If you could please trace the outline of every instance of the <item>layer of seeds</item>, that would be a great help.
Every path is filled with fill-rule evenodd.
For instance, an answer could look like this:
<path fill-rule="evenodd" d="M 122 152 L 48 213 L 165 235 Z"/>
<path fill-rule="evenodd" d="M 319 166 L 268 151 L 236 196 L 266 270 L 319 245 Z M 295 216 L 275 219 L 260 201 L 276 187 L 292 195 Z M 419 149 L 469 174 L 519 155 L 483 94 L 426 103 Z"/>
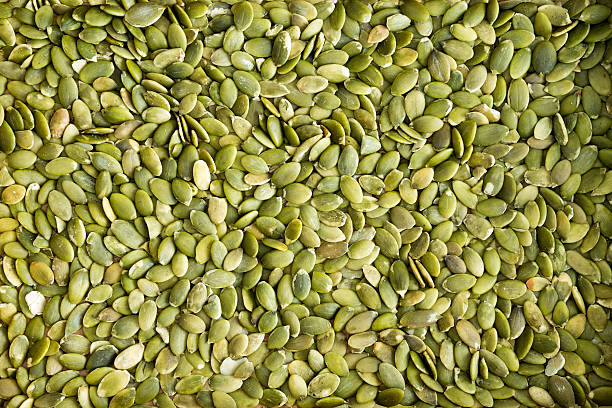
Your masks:
<path fill-rule="evenodd" d="M 0 406 L 8 408 L 253 407 L 348 408 L 405 407 L 595 408 L 612 405 L 612 28 L 611 0 L 249 0 L 104 0 L 1 0 L 0 13 Z"/>

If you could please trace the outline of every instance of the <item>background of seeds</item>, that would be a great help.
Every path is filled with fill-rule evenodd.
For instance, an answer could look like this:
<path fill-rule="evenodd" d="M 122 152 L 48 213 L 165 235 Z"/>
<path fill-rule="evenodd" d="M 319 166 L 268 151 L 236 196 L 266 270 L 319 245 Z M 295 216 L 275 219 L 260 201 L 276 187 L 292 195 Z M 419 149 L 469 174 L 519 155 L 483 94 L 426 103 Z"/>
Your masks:
<path fill-rule="evenodd" d="M 450 406 L 473 407 L 591 407 L 612 405 L 612 270 L 612 220 L 611 15 L 610 2 L 431 1 L 198 1 L 175 4 L 66 0 L 50 4 L 12 0 L 0 4 L 1 169 L 0 246 L 3 255 L 0 294 L 0 398 L 4 407 L 129 407 L 133 406 L 242 408 L 296 404 L 301 407 Z"/>

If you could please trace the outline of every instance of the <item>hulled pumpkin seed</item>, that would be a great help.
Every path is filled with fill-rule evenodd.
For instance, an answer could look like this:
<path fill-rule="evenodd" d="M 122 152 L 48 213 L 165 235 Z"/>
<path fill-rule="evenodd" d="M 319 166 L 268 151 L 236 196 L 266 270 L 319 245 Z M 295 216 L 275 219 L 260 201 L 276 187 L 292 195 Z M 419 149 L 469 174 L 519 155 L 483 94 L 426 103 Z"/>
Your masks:
<path fill-rule="evenodd" d="M 350 406 L 610 406 L 611 283 L 612 191 L 610 42 L 610 4 L 569 0 L 565 3 L 323 0 L 147 2 L 65 2 L 56 5 L 19 1 L 0 7 L 0 160 L 0 400 L 8 407 L 125 407 L 151 405 L 163 407 Z"/>

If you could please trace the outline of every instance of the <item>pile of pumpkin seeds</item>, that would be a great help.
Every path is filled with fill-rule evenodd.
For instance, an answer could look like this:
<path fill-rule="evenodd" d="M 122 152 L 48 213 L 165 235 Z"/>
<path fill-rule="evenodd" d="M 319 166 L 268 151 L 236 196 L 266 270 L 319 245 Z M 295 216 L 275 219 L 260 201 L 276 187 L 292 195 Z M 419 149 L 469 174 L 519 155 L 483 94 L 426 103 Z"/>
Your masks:
<path fill-rule="evenodd" d="M 137 3 L 133 0 L 2 0 L 0 10 L 0 404 L 6 408 L 264 407 L 595 407 L 612 405 L 612 80 L 612 17 L 610 0 L 274 0 L 158 0 Z"/>

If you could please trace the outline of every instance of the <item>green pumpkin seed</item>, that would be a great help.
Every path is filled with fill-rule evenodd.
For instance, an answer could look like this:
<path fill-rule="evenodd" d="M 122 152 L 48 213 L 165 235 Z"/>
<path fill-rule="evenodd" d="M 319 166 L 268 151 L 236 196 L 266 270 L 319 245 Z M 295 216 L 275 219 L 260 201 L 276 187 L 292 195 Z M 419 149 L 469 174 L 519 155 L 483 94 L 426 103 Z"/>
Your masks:
<path fill-rule="evenodd" d="M 570 1 L 563 4 L 419 1 L 386 2 L 285 0 L 216 2 L 109 4 L 16 5 L 0 8 L 0 37 L 6 53 L 0 64 L 0 148 L 4 158 L 0 171 L 0 251 L 4 254 L 0 277 L 0 356 L 0 398 L 12 406 L 141 406 L 358 406 L 434 405 L 449 406 L 584 406 L 608 404 L 611 374 L 605 364 L 610 337 L 609 241 L 612 235 L 610 118 L 609 5 Z"/>

